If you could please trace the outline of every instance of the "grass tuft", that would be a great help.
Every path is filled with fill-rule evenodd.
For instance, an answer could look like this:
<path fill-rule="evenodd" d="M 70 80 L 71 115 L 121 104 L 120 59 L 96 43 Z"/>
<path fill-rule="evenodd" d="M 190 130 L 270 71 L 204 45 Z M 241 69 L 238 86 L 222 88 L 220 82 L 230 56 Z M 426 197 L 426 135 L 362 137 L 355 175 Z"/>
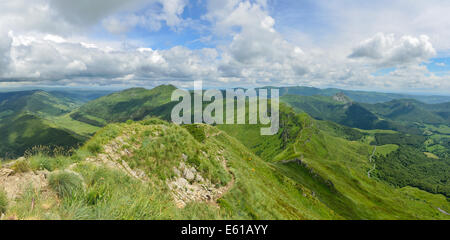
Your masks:
<path fill-rule="evenodd" d="M 83 189 L 83 181 L 80 176 L 74 173 L 66 171 L 61 171 L 63 172 L 56 172 L 51 174 L 49 178 L 49 184 L 52 189 L 58 194 L 58 196 L 63 198 L 66 197 L 70 197 L 74 196 L 77 192 L 81 192 Z"/>
<path fill-rule="evenodd" d="M 15 162 L 14 163 L 11 167 L 12 171 L 13 169 L 15 173 L 23 173 L 27 172 L 31 170 L 30 165 L 28 160 L 24 159 L 20 159 Z"/>

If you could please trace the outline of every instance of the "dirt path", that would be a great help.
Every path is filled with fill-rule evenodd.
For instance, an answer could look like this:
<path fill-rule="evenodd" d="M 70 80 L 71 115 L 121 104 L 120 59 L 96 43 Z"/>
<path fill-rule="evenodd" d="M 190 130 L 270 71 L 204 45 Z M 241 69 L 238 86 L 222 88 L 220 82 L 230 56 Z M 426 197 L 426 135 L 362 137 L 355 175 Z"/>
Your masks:
<path fill-rule="evenodd" d="M 439 209 L 437 210 L 444 214 L 446 215 L 450 215 L 450 214 L 438 207 L 437 209 Z"/>
<path fill-rule="evenodd" d="M 214 204 L 219 207 L 218 203 L 217 205 L 217 200 L 218 200 L 224 196 L 225 194 L 229 192 L 234 185 L 235 183 L 235 178 L 234 173 L 229 170 L 226 160 L 224 160 L 222 164 L 223 164 L 224 169 L 230 174 L 232 179 L 228 182 L 226 186 L 219 188 L 218 194 L 213 197 L 212 202 Z"/>
<path fill-rule="evenodd" d="M 227 184 L 226 186 L 220 187 L 216 195 L 214 195 L 211 202 L 217 206 L 218 208 L 217 200 L 221 198 L 227 193 L 229 192 L 234 185 L 235 183 L 235 176 L 233 172 L 231 172 L 227 165 L 227 161 L 225 157 L 224 156 L 224 149 L 221 149 L 219 152 L 222 157 L 222 165 L 226 172 L 231 175 L 231 179 Z M 219 131 L 207 137 L 215 137 L 220 135 L 224 132 L 221 131 Z"/>
<path fill-rule="evenodd" d="M 373 151 L 369 158 L 369 163 L 372 163 L 373 161 L 373 159 L 372 159 L 375 154 L 377 147 L 378 146 L 375 146 Z M 376 164 L 374 164 L 373 168 L 368 171 L 367 174 L 368 177 L 371 178 L 371 174 L 376 168 Z"/>

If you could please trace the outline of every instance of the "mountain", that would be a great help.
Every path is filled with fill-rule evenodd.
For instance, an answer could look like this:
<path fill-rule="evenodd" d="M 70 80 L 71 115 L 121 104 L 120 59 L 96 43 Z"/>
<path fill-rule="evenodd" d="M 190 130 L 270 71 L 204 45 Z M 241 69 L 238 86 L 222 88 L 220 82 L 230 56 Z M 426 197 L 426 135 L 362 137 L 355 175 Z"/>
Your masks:
<path fill-rule="evenodd" d="M 396 129 L 395 124 L 380 119 L 363 105 L 359 103 L 351 101 L 349 98 L 341 93 L 339 93 L 332 97 L 314 95 L 316 96 L 283 95 L 280 100 L 292 106 L 295 111 L 308 113 L 310 115 L 314 118 L 321 120 L 329 120 L 346 126 L 364 129 Z"/>
<path fill-rule="evenodd" d="M 297 86 L 293 87 L 262 87 L 265 88 L 275 88 L 280 89 L 280 96 L 289 95 L 293 95 L 312 96 L 316 95 L 325 96 L 334 96 L 339 93 L 343 93 L 354 101 L 362 103 L 372 103 L 370 104 L 386 102 L 398 99 L 414 99 L 426 103 L 432 104 L 450 102 L 450 96 L 438 96 L 416 95 L 407 94 L 387 93 L 364 91 L 357 91 L 347 90 L 332 88 L 323 89 L 311 87 Z"/>
<path fill-rule="evenodd" d="M 80 105 L 80 102 L 68 97 L 60 96 L 58 97 L 44 91 L 38 90 L 31 91 L 24 91 L 16 92 L 0 93 L 0 120 L 12 116 L 19 114 L 17 113 L 28 112 L 43 116 L 54 116 L 63 114 L 69 112 Z"/>
<path fill-rule="evenodd" d="M 394 120 L 396 121 L 413 122 L 432 124 L 450 124 L 450 103 L 432 104 L 426 104 L 413 99 L 402 99 L 398 100 L 395 100 L 383 103 L 371 104 L 363 104 L 366 108 L 383 118 Z"/>
<path fill-rule="evenodd" d="M 64 127 L 57 124 L 53 120 L 63 116 L 71 111 L 80 105 L 79 101 L 63 96 L 57 97 L 49 93 L 39 90 L 32 91 L 22 91 L 16 92 L 0 93 L 0 134 L 2 137 L 0 140 L 0 155 L 3 159 L 22 155 L 27 150 L 39 145 L 52 146 L 72 147 L 78 145 L 87 138 L 73 131 L 71 126 Z"/>
<path fill-rule="evenodd" d="M 134 88 L 111 94 L 91 101 L 81 107 L 71 114 L 71 117 L 76 120 L 97 126 L 103 126 L 108 123 L 125 121 L 129 119 L 135 120 L 139 120 L 143 119 L 147 116 L 158 116 L 164 119 L 169 119 L 171 110 L 174 105 L 171 101 L 171 94 L 176 88 L 171 85 L 163 85 L 149 90 L 142 88 Z"/>

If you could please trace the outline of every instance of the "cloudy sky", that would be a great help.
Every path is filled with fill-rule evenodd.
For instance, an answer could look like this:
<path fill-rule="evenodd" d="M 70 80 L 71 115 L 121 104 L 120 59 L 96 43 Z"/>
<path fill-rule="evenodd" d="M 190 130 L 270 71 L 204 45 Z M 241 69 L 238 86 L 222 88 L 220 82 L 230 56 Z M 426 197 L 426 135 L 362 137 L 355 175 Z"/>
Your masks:
<path fill-rule="evenodd" d="M 415 1 L 403 0 L 360 1 L 354 0 L 162 0 L 0 0 L 0 87 L 27 86 L 114 86 L 123 87 L 138 86 L 151 87 L 166 83 L 171 83 L 183 87 L 191 86 L 193 80 L 203 80 L 203 85 L 208 87 L 249 86 L 281 86 L 300 85 L 320 87 L 336 87 L 348 89 L 367 89 L 398 92 L 417 92 L 450 93 L 450 1 L 444 0 Z"/>

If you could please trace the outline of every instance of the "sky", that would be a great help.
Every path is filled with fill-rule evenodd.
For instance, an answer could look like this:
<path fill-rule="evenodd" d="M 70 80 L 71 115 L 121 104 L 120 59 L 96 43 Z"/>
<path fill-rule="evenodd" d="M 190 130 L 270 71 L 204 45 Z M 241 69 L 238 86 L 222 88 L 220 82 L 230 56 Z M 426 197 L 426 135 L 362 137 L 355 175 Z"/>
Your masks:
<path fill-rule="evenodd" d="M 293 86 L 334 87 L 347 89 L 450 94 L 450 1 L 442 0 L 417 1 L 403 0 L 360 1 L 354 0 L 138 0 L 13 0 L 0 0 L 0 88 L 31 86 L 110 87 L 152 87 L 163 84 L 173 84 L 180 87 L 191 87 L 194 81 L 203 81 L 203 86 L 211 88 L 277 86 Z"/>

